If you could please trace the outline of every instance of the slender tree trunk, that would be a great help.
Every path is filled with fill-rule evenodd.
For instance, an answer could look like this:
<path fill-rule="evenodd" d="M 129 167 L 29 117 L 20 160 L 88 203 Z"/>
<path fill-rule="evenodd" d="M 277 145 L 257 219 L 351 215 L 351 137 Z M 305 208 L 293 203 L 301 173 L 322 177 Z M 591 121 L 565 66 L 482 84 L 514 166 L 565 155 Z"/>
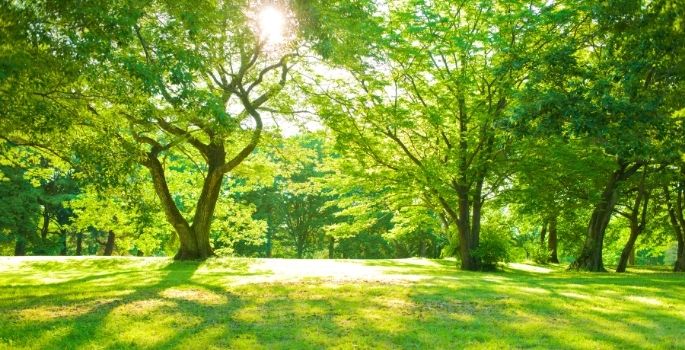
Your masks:
<path fill-rule="evenodd" d="M 67 246 L 67 234 L 66 230 L 61 230 L 60 233 L 60 239 L 62 247 L 61 246 L 60 255 L 62 256 L 66 256 L 68 251 Z"/>
<path fill-rule="evenodd" d="M 670 189 L 668 186 L 664 186 L 664 191 L 666 198 L 668 212 L 670 221 L 675 234 L 677 243 L 676 260 L 674 264 L 674 272 L 685 272 L 685 218 L 682 211 L 683 207 L 682 201 L 684 196 L 676 186 L 676 194 L 675 203 L 671 202 Z"/>
<path fill-rule="evenodd" d="M 470 216 L 470 201 L 468 195 L 468 189 L 462 187 L 458 192 L 458 205 L 459 215 L 456 221 L 459 234 L 459 245 L 461 264 L 461 269 L 464 270 L 475 271 L 480 269 L 479 265 L 472 254 L 473 250 L 472 251 Z"/>
<path fill-rule="evenodd" d="M 41 243 L 46 244 L 47 239 L 47 235 L 49 231 L 49 223 L 50 217 L 47 205 L 44 205 L 43 212 L 43 222 L 42 224 L 40 233 L 41 237 Z"/>
<path fill-rule="evenodd" d="M 594 272 L 605 272 L 602 255 L 605 232 L 610 220 L 618 198 L 618 190 L 619 184 L 635 172 L 641 166 L 636 164 L 628 170 L 626 163 L 620 163 L 619 168 L 613 172 L 608 180 L 602 193 L 600 201 L 595 207 L 588 225 L 587 235 L 582 249 L 579 255 L 569 268 L 577 270 L 584 270 Z"/>
<path fill-rule="evenodd" d="M 678 240 L 677 245 L 677 257 L 676 261 L 674 265 L 674 272 L 685 272 L 685 242 L 682 238 L 682 237 Z"/>
<path fill-rule="evenodd" d="M 329 237 L 328 246 L 328 259 L 333 259 L 334 257 L 335 239 L 333 236 Z"/>
<path fill-rule="evenodd" d="M 14 254 L 16 256 L 25 256 L 26 254 L 26 234 L 20 231 L 18 235 L 16 235 Z"/>
<path fill-rule="evenodd" d="M 166 216 L 167 220 L 172 226 L 178 235 L 181 247 L 175 258 L 182 258 L 187 257 L 191 259 L 199 256 L 197 245 L 188 222 L 184 219 L 176 206 L 167 184 L 164 173 L 164 169 L 155 154 L 150 154 L 148 160 L 145 164 L 150 171 L 155 189 Z"/>
<path fill-rule="evenodd" d="M 634 245 L 632 249 L 628 258 L 628 265 L 630 266 L 634 266 L 636 265 L 635 261 L 636 255 L 636 248 Z"/>
<path fill-rule="evenodd" d="M 549 220 L 549 230 L 548 245 L 548 249 L 550 252 L 550 256 L 549 261 L 552 263 L 559 263 L 558 255 L 557 250 L 558 252 L 558 247 L 557 224 L 557 216 L 552 216 Z"/>
<path fill-rule="evenodd" d="M 546 238 L 548 223 L 549 222 L 545 221 L 542 226 L 540 233 L 540 244 L 543 248 L 544 247 L 546 242 Z"/>
<path fill-rule="evenodd" d="M 115 234 L 111 229 L 108 233 L 108 237 L 105 245 L 104 254 L 106 256 L 111 256 L 113 253 L 115 245 Z"/>
<path fill-rule="evenodd" d="M 80 256 L 82 255 L 82 251 L 83 235 L 80 231 L 76 235 L 76 256 Z"/>
<path fill-rule="evenodd" d="M 631 225 L 631 232 L 627 242 L 622 251 L 616 270 L 616 272 L 625 272 L 631 252 L 633 252 L 636 240 L 641 230 L 636 226 Z"/>

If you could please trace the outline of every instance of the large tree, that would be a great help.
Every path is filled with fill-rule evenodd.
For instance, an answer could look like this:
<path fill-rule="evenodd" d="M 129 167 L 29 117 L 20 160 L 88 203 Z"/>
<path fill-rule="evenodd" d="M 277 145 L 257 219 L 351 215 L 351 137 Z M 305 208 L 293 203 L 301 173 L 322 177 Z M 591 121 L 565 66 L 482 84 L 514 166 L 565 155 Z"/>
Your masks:
<path fill-rule="evenodd" d="M 475 270 L 481 267 L 473 253 L 479 245 L 482 206 L 503 183 L 507 171 L 497 163 L 505 159 L 510 138 L 502 129 L 509 108 L 515 103 L 517 92 L 524 85 L 538 55 L 554 40 L 562 40 L 573 28 L 564 25 L 569 11 L 542 1 L 522 4 L 503 1 L 468 3 L 439 3 L 418 1 L 405 4 L 390 2 L 386 13 L 380 13 L 377 27 L 370 26 L 365 36 L 377 38 L 375 49 L 352 62 L 338 65 L 346 70 L 337 82 L 328 80 L 310 91 L 326 124 L 335 131 L 341 143 L 346 144 L 349 154 L 367 164 L 370 176 L 387 177 L 402 183 L 406 192 L 435 203 L 457 228 L 462 269 Z"/>
<path fill-rule="evenodd" d="M 271 35 L 290 37 L 292 16 L 286 6 L 281 7 L 283 28 L 273 28 L 279 23 L 266 23 L 260 12 L 264 8 L 251 6 L 248 2 L 202 1 L 191 7 L 165 2 L 150 1 L 120 6 L 114 3 L 92 5 L 67 2 L 8 5 L 17 16 L 12 20 L 30 34 L 13 38 L 13 43 L 26 46 L 38 56 L 54 63 L 56 74 L 73 78 L 68 84 L 27 84 L 19 87 L 23 95 L 10 97 L 31 99 L 30 105 L 44 104 L 55 110 L 56 121 L 50 121 L 64 136 L 60 137 L 37 128 L 38 122 L 47 116 L 36 113 L 28 120 L 12 127 L 5 126 L 5 136 L 54 149 L 64 147 L 75 152 L 82 166 L 95 173 L 105 170 L 111 178 L 122 177 L 137 163 L 147 168 L 167 219 L 180 239 L 179 259 L 205 258 L 213 254 L 209 239 L 210 226 L 224 177 L 248 157 L 259 144 L 264 126 L 260 109 L 276 96 L 288 79 L 292 45 Z M 170 156 L 187 157 L 196 164 L 203 177 L 192 215 L 183 216 L 169 184 L 165 159 Z M 37 68 L 18 65 L 15 81 L 40 74 L 49 67 L 42 65 Z M 22 111 L 13 111 L 15 121 Z"/>

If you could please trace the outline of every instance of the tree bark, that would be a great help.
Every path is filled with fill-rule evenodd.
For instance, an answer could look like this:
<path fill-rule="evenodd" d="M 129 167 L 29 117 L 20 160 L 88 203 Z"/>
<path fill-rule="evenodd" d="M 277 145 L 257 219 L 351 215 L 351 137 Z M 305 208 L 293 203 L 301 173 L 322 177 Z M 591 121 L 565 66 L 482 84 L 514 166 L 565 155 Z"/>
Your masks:
<path fill-rule="evenodd" d="M 557 250 L 558 252 L 558 247 L 557 224 L 557 216 L 552 216 L 549 220 L 549 230 L 548 245 L 548 249 L 550 252 L 550 256 L 549 261 L 552 263 L 559 263 L 558 255 Z"/>
<path fill-rule="evenodd" d="M 104 252 L 104 256 L 111 256 L 113 253 L 115 245 L 115 234 L 111 229 L 108 233 L 108 237 L 105 246 Z"/>
<path fill-rule="evenodd" d="M 611 174 L 602 193 L 600 201 L 596 204 L 589 222 L 587 234 L 582 250 L 574 262 L 570 265 L 569 269 L 582 270 L 594 272 L 605 272 L 602 255 L 603 247 L 603 242 L 606 230 L 614 210 L 618 197 L 618 188 L 621 182 L 626 179 L 639 169 L 642 164 L 635 164 L 629 168 L 627 163 L 619 162 L 619 168 Z"/>
<path fill-rule="evenodd" d="M 548 223 L 549 222 L 545 221 L 542 226 L 540 233 L 540 244 L 543 248 L 544 247 L 546 242 L 546 238 Z"/>

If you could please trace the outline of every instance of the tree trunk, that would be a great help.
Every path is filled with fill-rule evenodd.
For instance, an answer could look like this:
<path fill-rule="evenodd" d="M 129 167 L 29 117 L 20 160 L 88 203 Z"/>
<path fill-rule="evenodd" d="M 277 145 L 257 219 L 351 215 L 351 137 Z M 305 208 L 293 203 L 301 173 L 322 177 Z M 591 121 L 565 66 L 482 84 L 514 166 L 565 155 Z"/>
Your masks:
<path fill-rule="evenodd" d="M 111 229 L 108 233 L 108 237 L 105 246 L 104 252 L 104 256 L 111 256 L 113 253 L 115 245 L 115 234 Z"/>
<path fill-rule="evenodd" d="M 627 170 L 627 164 L 621 162 L 618 169 L 612 173 L 606 184 L 601 196 L 600 200 L 595 207 L 588 225 L 587 235 L 582 249 L 579 255 L 574 262 L 570 265 L 569 269 L 582 270 L 594 272 L 605 272 L 602 256 L 604 236 L 618 198 L 618 188 L 621 182 L 633 174 L 640 166 L 640 164 L 636 164 Z"/>
<path fill-rule="evenodd" d="M 540 233 L 540 244 L 543 248 L 545 246 L 546 240 L 547 227 L 548 225 L 547 221 L 545 221 L 542 226 Z"/>
<path fill-rule="evenodd" d="M 616 272 L 625 272 L 631 252 L 633 252 L 636 240 L 641 230 L 636 226 L 631 225 L 631 232 L 628 240 L 623 250 L 618 263 L 616 270 Z"/>
<path fill-rule="evenodd" d="M 45 244 L 47 239 L 47 235 L 49 231 L 49 223 L 50 217 L 47 205 L 44 205 L 43 212 L 43 222 L 41 228 L 40 234 L 41 236 L 41 241 L 44 245 Z"/>
<path fill-rule="evenodd" d="M 76 236 L 77 240 L 76 241 L 76 256 L 81 256 L 82 254 L 82 249 L 83 235 L 80 231 Z"/>
<path fill-rule="evenodd" d="M 168 221 L 178 235 L 181 247 L 173 259 L 180 260 L 193 260 L 204 259 L 214 254 L 209 243 L 209 231 L 211 220 L 219 193 L 223 175 L 219 170 L 214 167 L 210 166 L 207 176 L 203 185 L 203 189 L 196 208 L 195 218 L 192 228 L 179 211 L 169 190 L 163 168 L 155 153 L 150 153 L 144 165 L 150 170 L 155 189 Z"/>
<path fill-rule="evenodd" d="M 678 240 L 677 247 L 677 258 L 674 265 L 674 272 L 685 272 L 685 242 L 682 238 Z"/>
<path fill-rule="evenodd" d="M 634 266 L 636 265 L 635 261 L 636 257 L 636 248 L 634 245 L 632 249 L 628 258 L 628 265 L 630 266 Z"/>
<path fill-rule="evenodd" d="M 60 233 L 60 239 L 62 247 L 61 246 L 60 255 L 62 256 L 66 256 L 68 251 L 67 246 L 67 233 L 65 230 L 61 230 Z"/>
<path fill-rule="evenodd" d="M 329 237 L 328 248 L 328 259 L 333 259 L 334 257 L 335 239 L 333 236 Z"/>
<path fill-rule="evenodd" d="M 26 238 L 24 233 L 21 233 L 16 236 L 16 238 L 14 252 L 15 257 L 16 256 L 25 256 L 26 254 Z"/>
<path fill-rule="evenodd" d="M 559 263 L 558 254 L 557 252 L 558 248 L 557 224 L 557 216 L 552 216 L 549 221 L 549 230 L 548 245 L 548 249 L 550 252 L 550 256 L 549 261 L 552 263 Z"/>
<path fill-rule="evenodd" d="M 678 187 L 674 204 L 671 199 L 669 186 L 665 186 L 664 191 L 666 198 L 668 212 L 670 221 L 676 237 L 677 245 L 676 260 L 674 264 L 674 272 L 685 272 L 685 218 L 682 211 L 683 207 L 683 195 Z"/>

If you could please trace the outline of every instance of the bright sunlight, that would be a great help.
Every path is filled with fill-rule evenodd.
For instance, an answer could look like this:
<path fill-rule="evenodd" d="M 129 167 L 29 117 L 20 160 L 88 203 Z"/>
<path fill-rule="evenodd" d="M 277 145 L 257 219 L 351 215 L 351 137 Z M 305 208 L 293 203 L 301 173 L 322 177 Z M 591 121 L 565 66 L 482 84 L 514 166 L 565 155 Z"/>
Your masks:
<path fill-rule="evenodd" d="M 272 6 L 267 6 L 260 11 L 258 15 L 258 28 L 261 40 L 263 40 L 268 47 L 282 43 L 284 39 L 285 21 L 285 16 L 280 10 Z"/>

